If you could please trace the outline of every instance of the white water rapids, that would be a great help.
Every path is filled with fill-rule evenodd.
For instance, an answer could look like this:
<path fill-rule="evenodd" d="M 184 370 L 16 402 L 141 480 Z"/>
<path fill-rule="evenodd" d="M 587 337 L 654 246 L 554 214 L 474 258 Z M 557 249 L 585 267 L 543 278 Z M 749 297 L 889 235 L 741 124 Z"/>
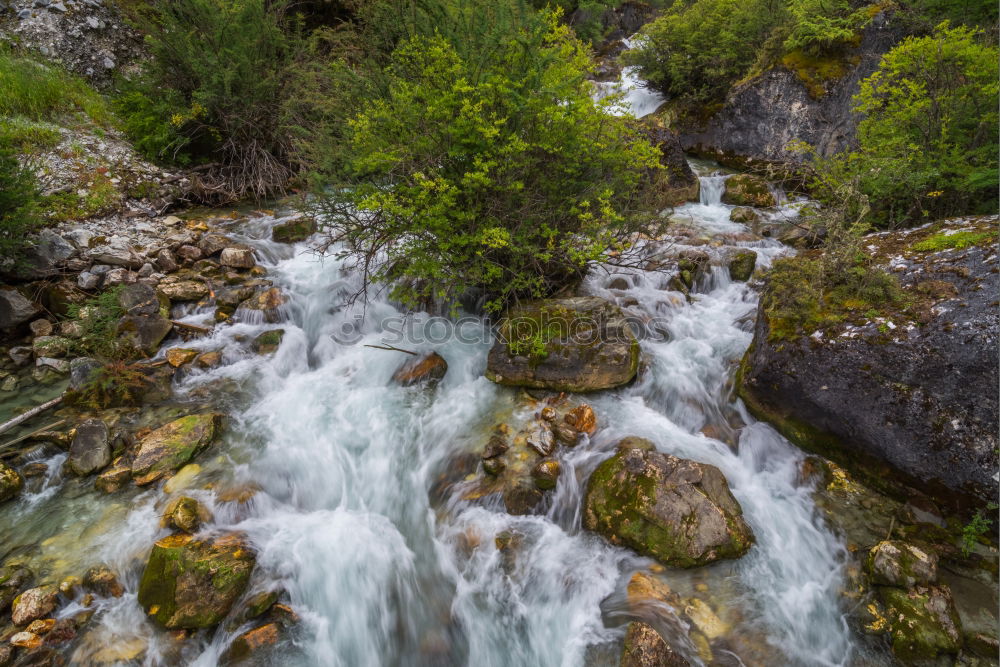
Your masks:
<path fill-rule="evenodd" d="M 437 485 L 442 472 L 463 456 L 477 455 L 494 423 L 524 416 L 528 409 L 517 391 L 498 387 L 482 377 L 491 341 L 461 342 L 439 321 L 419 340 L 393 340 L 400 347 L 441 353 L 450 369 L 434 392 L 396 386 L 389 378 L 406 355 L 370 348 L 391 338 L 385 324 L 407 317 L 383 297 L 364 304 L 344 305 L 357 277 L 308 251 L 308 243 L 290 246 L 270 242 L 270 229 L 284 218 L 261 215 L 232 231 L 255 250 L 269 277 L 290 297 L 281 324 L 238 322 L 188 346 L 224 350 L 224 363 L 214 370 L 189 372 L 175 389 L 184 397 L 208 391 L 231 410 L 232 422 L 226 439 L 201 456 L 202 471 L 184 491 L 208 505 L 215 517 L 204 531 L 244 531 L 259 554 L 252 589 L 283 588 L 302 623 L 273 658 L 273 664 L 357 667 L 392 665 L 468 665 L 474 667 L 616 665 L 628 615 L 623 591 L 632 573 L 653 563 L 581 529 L 581 500 L 587 477 L 625 435 L 646 436 L 663 452 L 715 465 L 724 473 L 758 541 L 745 557 L 691 570 L 658 574 L 679 595 L 705 600 L 728 628 L 712 645 L 715 665 L 851 665 L 881 657 L 862 655 L 845 622 L 839 595 L 846 549 L 816 513 L 809 485 L 799 479 L 804 455 L 765 424 L 754 421 L 731 395 L 732 373 L 749 343 L 758 295 L 749 285 L 730 281 L 717 244 L 752 246 L 762 267 L 787 250 L 772 240 L 745 240 L 747 228 L 729 221 L 730 208 L 720 203 L 724 176 L 703 176 L 701 202 L 678 208 L 675 219 L 716 241 L 707 245 L 717 263 L 698 285 L 690 302 L 667 287 L 667 276 L 653 272 L 628 272 L 628 289 L 609 289 L 607 272 L 595 270 L 582 290 L 622 303 L 634 315 L 664 321 L 667 336 L 641 342 L 646 369 L 632 386 L 590 397 L 602 427 L 588 443 L 557 451 L 563 468 L 550 509 L 543 516 L 511 516 L 495 504 L 463 500 Z M 126 596 L 97 600 L 95 623 L 75 661 L 94 665 L 98 648 L 147 643 L 138 664 L 214 666 L 231 639 L 250 626 L 221 626 L 210 640 L 199 635 L 178 646 L 146 620 L 135 596 L 139 577 L 152 542 L 169 532 L 158 524 L 164 494 L 155 490 L 134 491 L 96 509 L 84 490 L 48 488 L 18 503 L 15 518 L 55 517 L 57 502 L 63 527 L 93 522 L 44 548 L 78 548 L 81 560 L 110 563 L 127 587 Z M 277 326 L 286 331 L 278 352 L 267 357 L 250 353 L 247 340 Z M 250 500 L 222 502 L 217 492 L 244 484 L 258 489 Z M 705 664 L 705 654 L 681 634 L 675 643 L 693 664 Z M 506 531 L 520 536 L 513 555 L 498 549 L 494 538 Z M 428 315 L 409 315 L 411 322 L 428 323 Z M 681 630 L 692 626 L 687 618 L 674 618 Z M 351 344 L 341 341 L 352 332 L 361 332 Z M 196 323 L 211 313 L 191 313 Z"/>

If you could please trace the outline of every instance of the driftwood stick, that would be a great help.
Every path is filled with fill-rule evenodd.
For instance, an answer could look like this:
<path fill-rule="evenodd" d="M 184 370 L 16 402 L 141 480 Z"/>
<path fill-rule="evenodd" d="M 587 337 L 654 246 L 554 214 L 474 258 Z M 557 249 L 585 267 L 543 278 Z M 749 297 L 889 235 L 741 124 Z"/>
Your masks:
<path fill-rule="evenodd" d="M 412 355 L 417 356 L 417 353 L 412 351 L 391 346 L 387 345 L 383 346 L 373 345 L 365 345 L 365 347 L 382 350 L 402 352 L 408 354 Z"/>
<path fill-rule="evenodd" d="M 0 451 L 5 450 L 25 440 L 29 439 L 38 434 L 60 426 L 66 422 L 66 419 L 61 419 L 53 423 L 49 424 L 30 433 L 23 435 L 0 446 Z"/>
<path fill-rule="evenodd" d="M 211 333 L 212 329 L 210 328 L 200 326 L 173 320 L 170 320 L 171 324 L 179 328 L 185 329 L 196 332 L 201 333 Z"/>
<path fill-rule="evenodd" d="M 0 433 L 2 433 L 57 405 L 63 401 L 64 396 L 60 396 L 55 399 L 51 400 L 28 411 L 0 425 Z"/>

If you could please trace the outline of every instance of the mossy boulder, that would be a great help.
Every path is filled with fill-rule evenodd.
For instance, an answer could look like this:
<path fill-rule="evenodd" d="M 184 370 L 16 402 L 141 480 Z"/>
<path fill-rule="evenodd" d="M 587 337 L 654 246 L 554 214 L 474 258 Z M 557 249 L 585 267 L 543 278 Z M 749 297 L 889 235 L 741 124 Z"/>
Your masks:
<path fill-rule="evenodd" d="M 756 267 L 757 255 L 753 250 L 739 250 L 731 255 L 728 262 L 728 270 L 731 280 L 745 282 L 751 278 Z"/>
<path fill-rule="evenodd" d="M 904 664 L 921 664 L 942 655 L 956 654 L 962 646 L 962 632 L 961 623 L 948 587 L 934 586 L 908 590 L 892 587 L 880 588 L 879 593 L 886 608 L 892 642 L 893 653 Z"/>
<path fill-rule="evenodd" d="M 223 416 L 216 413 L 205 413 L 182 417 L 163 426 L 143 438 L 132 465 L 132 475 L 138 485 L 142 485 L 150 483 L 179 468 L 202 451 L 215 440 L 221 430 Z"/>
<path fill-rule="evenodd" d="M 932 551 L 923 549 L 917 546 L 896 540 L 885 540 L 876 545 L 870 550 L 866 563 L 866 569 L 873 583 L 883 585 L 909 588 L 919 584 L 931 584 L 937 580 L 938 556 Z"/>
<path fill-rule="evenodd" d="M 314 219 L 307 217 L 300 217 L 276 225 L 272 230 L 272 237 L 275 242 L 286 243 L 297 243 L 308 239 L 316 230 L 316 225 Z"/>
<path fill-rule="evenodd" d="M 489 353 L 486 377 L 497 384 L 570 392 L 586 392 L 615 388 L 628 383 L 636 376 L 639 360 L 639 344 L 621 309 L 607 300 L 596 297 L 573 297 L 562 299 L 549 299 L 516 306 L 509 311 L 499 327 L 497 341 Z"/>
<path fill-rule="evenodd" d="M 716 467 L 679 458 L 656 451 L 650 442 L 637 438 L 629 438 L 619 444 L 619 451 L 595 470 L 588 483 L 584 503 L 584 527 L 603 535 L 613 543 L 627 546 L 668 566 L 691 567 L 705 565 L 720 559 L 737 558 L 746 553 L 754 541 L 754 535 L 743 519 L 741 507 L 731 493 L 724 476 Z"/>
<path fill-rule="evenodd" d="M 745 224 L 751 224 L 757 222 L 759 219 L 759 215 L 752 208 L 741 206 L 733 209 L 730 213 L 730 221 Z"/>
<path fill-rule="evenodd" d="M 0 503 L 1 503 L 16 497 L 23 487 L 23 479 L 19 472 L 1 462 L 0 463 Z"/>
<path fill-rule="evenodd" d="M 678 257 L 678 277 L 684 288 L 688 291 L 694 289 L 699 279 L 708 273 L 710 269 L 710 258 L 707 253 L 699 250 L 683 250 Z"/>
<path fill-rule="evenodd" d="M 260 334 L 253 340 L 252 349 L 258 354 L 265 355 L 275 353 L 280 346 L 285 333 L 284 329 L 271 329 Z"/>
<path fill-rule="evenodd" d="M 643 622 L 634 621 L 629 624 L 627 629 L 619 667 L 686 667 L 691 664 L 682 656 L 670 647 L 653 627 Z"/>
<path fill-rule="evenodd" d="M 759 176 L 751 174 L 738 174 L 726 179 L 724 194 L 721 201 L 726 204 L 738 206 L 747 206 L 763 208 L 776 206 L 777 202 L 766 180 Z"/>
<path fill-rule="evenodd" d="M 195 499 L 188 496 L 180 496 L 170 501 L 163 515 L 163 524 L 187 533 L 194 533 L 205 523 L 211 520 L 212 516 L 209 510 L 202 504 Z"/>
<path fill-rule="evenodd" d="M 154 545 L 139 585 L 138 601 L 153 619 L 167 629 L 194 629 L 212 627 L 225 617 L 246 588 L 255 564 L 255 554 L 241 535 L 229 534 L 205 540 L 197 540 L 186 534 L 174 534 L 161 539 Z"/>

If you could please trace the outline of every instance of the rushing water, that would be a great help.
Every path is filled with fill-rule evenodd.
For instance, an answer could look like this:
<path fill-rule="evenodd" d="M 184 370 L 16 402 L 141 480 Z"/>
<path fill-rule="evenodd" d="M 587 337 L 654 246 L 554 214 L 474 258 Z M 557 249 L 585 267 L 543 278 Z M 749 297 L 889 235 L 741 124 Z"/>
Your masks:
<path fill-rule="evenodd" d="M 479 451 L 493 423 L 525 419 L 534 411 L 519 392 L 497 387 L 483 377 L 490 338 L 459 340 L 442 320 L 402 312 L 384 297 L 347 305 L 358 279 L 332 259 L 268 240 L 280 217 L 260 216 L 231 231 L 255 249 L 270 278 L 290 297 L 280 325 L 240 320 L 190 345 L 225 352 L 222 367 L 187 373 L 175 387 L 183 402 L 211 395 L 234 416 L 226 439 L 204 455 L 196 476 L 172 486 L 203 501 L 215 516 L 205 530 L 242 530 L 259 553 L 254 589 L 283 588 L 302 621 L 274 664 L 366 666 L 403 665 L 545 666 L 614 664 L 629 615 L 623 590 L 631 574 L 653 564 L 580 529 L 580 505 L 587 476 L 624 435 L 644 436 L 664 452 L 712 464 L 723 471 L 758 540 L 746 557 L 688 571 L 666 571 L 657 575 L 682 597 L 704 600 L 727 628 L 712 644 L 712 665 L 849 665 L 860 659 L 838 603 L 846 549 L 816 514 L 809 485 L 799 480 L 803 455 L 764 423 L 755 422 L 731 395 L 734 366 L 749 344 L 757 294 L 748 284 L 731 282 L 723 262 L 728 245 L 752 246 L 762 267 L 787 250 L 771 240 L 749 240 L 746 227 L 729 221 L 730 207 L 720 204 L 725 175 L 704 175 L 701 202 L 680 207 L 673 216 L 703 236 L 697 248 L 711 252 L 713 265 L 689 301 L 667 287 L 667 276 L 657 272 L 627 271 L 628 289 L 610 289 L 607 271 L 595 270 L 582 289 L 618 302 L 638 317 L 659 319 L 666 335 L 643 341 L 644 370 L 633 386 L 591 397 L 602 427 L 592 440 L 558 453 L 563 469 L 550 509 L 543 516 L 511 516 L 494 504 L 462 499 L 460 493 L 437 482 L 456 461 Z M 166 493 L 134 489 L 100 501 L 82 482 L 59 480 L 60 454 L 53 454 L 48 477 L 0 520 L 14 540 L 38 539 L 54 574 L 105 561 L 117 571 L 128 591 L 122 598 L 98 599 L 96 623 L 75 656 L 77 663 L 96 663 L 106 647 L 148 647 L 135 659 L 146 664 L 214 665 L 239 628 L 223 624 L 211 639 L 196 637 L 180 645 L 150 625 L 135 599 L 138 579 L 151 542 L 168 532 L 158 524 Z M 419 351 L 435 350 L 448 360 L 448 374 L 434 391 L 396 386 L 389 379 L 406 355 L 367 347 L 388 342 Z M 696 665 L 708 657 L 687 635 L 693 623 L 678 610 L 660 610 L 676 646 Z M 286 332 L 278 352 L 267 357 L 250 353 L 248 340 L 279 325 Z M 520 537 L 514 553 L 498 550 L 494 537 L 507 531 Z M 399 341 L 392 337 L 403 320 L 422 336 Z M 191 322 L 208 321 L 208 310 L 187 314 Z M 80 610 L 74 603 L 62 615 Z"/>

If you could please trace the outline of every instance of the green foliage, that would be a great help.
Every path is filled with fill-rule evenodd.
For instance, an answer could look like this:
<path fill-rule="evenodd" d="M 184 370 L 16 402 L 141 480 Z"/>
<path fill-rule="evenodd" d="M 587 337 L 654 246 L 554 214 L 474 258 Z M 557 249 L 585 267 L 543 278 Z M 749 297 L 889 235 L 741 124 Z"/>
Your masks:
<path fill-rule="evenodd" d="M 386 72 L 389 81 L 384 95 L 373 99 L 349 124 L 347 178 L 322 197 L 320 218 L 329 222 L 333 237 L 357 260 L 368 280 L 395 284 L 394 296 L 410 306 L 429 298 L 457 297 L 470 290 L 486 295 L 488 310 L 497 311 L 515 297 L 547 295 L 581 277 L 589 263 L 625 248 L 634 220 L 632 208 L 643 170 L 658 166 L 658 154 L 628 121 L 606 113 L 613 101 L 595 102 L 585 77 L 591 64 L 585 47 L 551 14 L 545 19 L 529 23 L 511 39 L 498 39 L 487 54 L 477 53 L 465 59 L 445 37 L 411 38 L 397 49 Z"/>
<path fill-rule="evenodd" d="M 786 4 L 780 0 L 696 0 L 690 3 L 676 2 L 658 19 L 646 25 L 640 32 L 640 46 L 624 54 L 626 63 L 638 67 L 641 76 L 653 87 L 675 100 L 688 105 L 701 105 L 723 99 L 731 85 L 749 72 L 773 29 L 787 18 Z"/>
<path fill-rule="evenodd" d="M 789 34 L 784 43 L 785 48 L 790 51 L 801 49 L 812 55 L 817 55 L 834 49 L 841 48 L 857 40 L 858 32 L 872 19 L 872 13 L 867 6 L 854 10 L 849 0 L 789 0 L 788 7 L 791 18 Z"/>
<path fill-rule="evenodd" d="M 975 546 L 982 538 L 988 534 L 994 522 L 994 519 L 985 515 L 982 509 L 979 509 L 970 521 L 963 528 L 961 538 L 961 549 L 964 557 L 968 557 L 972 552 Z M 995 503 L 989 503 L 986 510 L 995 513 L 998 507 Z"/>
<path fill-rule="evenodd" d="M 0 116 L 5 117 L 23 116 L 36 121 L 49 119 L 60 113 L 81 111 L 97 124 L 109 125 L 112 117 L 108 104 L 99 94 L 80 79 L 56 67 L 42 64 L 5 46 L 0 46 Z"/>
<path fill-rule="evenodd" d="M 88 381 L 77 391 L 71 392 L 68 398 L 72 404 L 94 410 L 102 410 L 112 407 L 135 406 L 139 405 L 145 392 L 150 387 L 150 382 L 140 366 L 117 360 L 108 363 L 95 370 Z"/>
<path fill-rule="evenodd" d="M 953 25 L 962 25 L 967 27 L 984 29 L 992 33 L 991 41 L 996 42 L 996 33 L 998 22 L 998 4 L 992 0 L 904 0 L 899 3 L 899 10 L 896 15 L 907 31 L 915 35 L 930 35 L 943 20 Z"/>
<path fill-rule="evenodd" d="M 932 36 L 906 39 L 884 57 L 878 70 L 862 83 L 855 110 L 865 115 L 858 128 L 858 150 L 842 155 L 833 166 L 844 175 L 858 177 L 861 189 L 871 200 L 876 225 L 912 224 L 930 218 L 996 210 L 998 131 L 998 48 L 981 43 L 973 30 L 941 24 Z"/>
<path fill-rule="evenodd" d="M 964 249 L 972 246 L 992 244 L 996 241 L 997 235 L 996 230 L 989 232 L 961 231 L 950 234 L 941 233 L 930 237 L 913 245 L 913 249 L 922 252 L 935 252 L 947 249 Z"/>
<path fill-rule="evenodd" d="M 10 145 L 0 141 L 0 258 L 19 260 L 28 233 L 41 224 L 39 209 L 40 194 L 36 180 L 31 170 L 19 162 Z"/>
<path fill-rule="evenodd" d="M 296 23 L 288 13 L 289 3 L 263 0 L 178 0 L 167 3 L 152 3 L 146 11 L 135 16 L 144 32 L 152 57 L 143 80 L 133 83 L 117 103 L 127 130 L 146 154 L 184 162 L 188 155 L 218 163 L 216 191 L 229 196 L 265 196 L 284 187 L 291 174 L 288 165 L 288 140 L 282 131 L 281 112 L 284 85 L 302 42 Z"/>
<path fill-rule="evenodd" d="M 128 346 L 123 344 L 117 337 L 117 324 L 125 312 L 119 302 L 119 296 L 123 287 L 118 286 L 103 291 L 82 305 L 71 304 L 68 313 L 71 318 L 78 319 L 82 328 L 82 336 L 75 341 L 79 354 L 92 356 L 104 360 L 121 360 L 130 356 L 135 352 Z"/>
<path fill-rule="evenodd" d="M 106 174 L 95 171 L 85 176 L 86 190 L 82 195 L 75 191 L 53 193 L 43 198 L 43 205 L 46 211 L 45 215 L 48 220 L 55 222 L 86 219 L 98 215 L 113 212 L 121 203 L 122 195 Z"/>
<path fill-rule="evenodd" d="M 32 153 L 39 149 L 55 147 L 61 139 L 61 135 L 56 127 L 46 122 L 34 121 L 22 116 L 0 118 L 0 145 L 6 145 L 22 153 Z"/>

